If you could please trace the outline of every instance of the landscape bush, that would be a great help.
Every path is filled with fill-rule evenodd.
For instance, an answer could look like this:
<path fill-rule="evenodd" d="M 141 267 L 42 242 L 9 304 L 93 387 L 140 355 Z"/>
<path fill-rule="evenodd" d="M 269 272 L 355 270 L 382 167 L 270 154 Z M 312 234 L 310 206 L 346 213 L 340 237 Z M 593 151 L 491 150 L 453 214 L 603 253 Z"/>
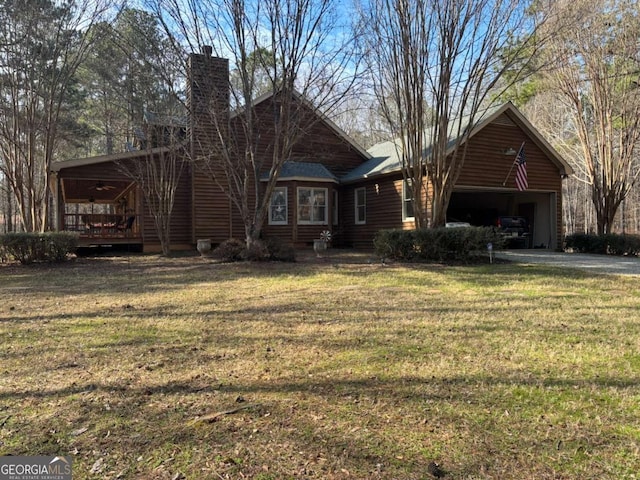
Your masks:
<path fill-rule="evenodd" d="M 405 261 L 468 261 L 486 255 L 489 242 L 493 245 L 494 250 L 503 247 L 503 240 L 492 227 L 469 227 L 467 228 L 440 228 L 409 230 L 380 230 L 374 238 L 374 250 L 379 257 Z"/>
<path fill-rule="evenodd" d="M 391 229 L 378 231 L 374 237 L 373 243 L 376 254 L 382 258 L 386 258 L 405 261 L 411 261 L 416 255 L 414 234 L 415 230 L 409 230 Z"/>
<path fill-rule="evenodd" d="M 36 233 L 12 232 L 0 236 L 0 248 L 2 259 L 13 259 L 23 264 L 27 264 L 35 262 L 59 262 L 63 261 L 77 250 L 79 238 L 77 234 L 70 232 L 54 232 Z"/>
<path fill-rule="evenodd" d="M 640 236 L 634 235 L 607 234 L 603 235 L 577 233 L 565 236 L 564 247 L 565 250 L 577 253 L 583 253 L 606 254 L 623 256 L 624 255 L 632 255 L 636 256 L 640 254 Z"/>
<path fill-rule="evenodd" d="M 258 239 L 253 242 L 249 248 L 244 248 L 241 255 L 242 259 L 250 261 L 266 261 L 270 260 L 270 254 L 268 250 L 267 244 L 262 240 Z"/>
<path fill-rule="evenodd" d="M 225 262 L 233 262 L 242 260 L 246 244 L 240 240 L 232 238 L 224 241 L 213 250 L 212 257 Z"/>
<path fill-rule="evenodd" d="M 276 237 L 269 237 L 263 240 L 260 239 L 253 242 L 252 246 L 247 250 L 245 242 L 237 239 L 230 239 L 223 242 L 213 250 L 212 256 L 217 259 L 224 262 L 249 261 L 284 261 L 291 262 L 295 261 L 295 251 L 292 245 L 283 241 Z"/>
<path fill-rule="evenodd" d="M 270 260 L 274 261 L 289 262 L 296 262 L 295 250 L 292 244 L 283 240 L 278 237 L 266 237 L 265 242 L 270 256 Z"/>

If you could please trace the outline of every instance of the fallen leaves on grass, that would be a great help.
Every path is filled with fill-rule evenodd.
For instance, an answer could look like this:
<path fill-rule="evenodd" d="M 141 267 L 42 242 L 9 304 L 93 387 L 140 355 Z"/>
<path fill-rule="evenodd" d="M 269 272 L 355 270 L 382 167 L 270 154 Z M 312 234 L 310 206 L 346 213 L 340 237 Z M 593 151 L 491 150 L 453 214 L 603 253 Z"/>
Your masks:
<path fill-rule="evenodd" d="M 195 418 L 189 422 L 189 425 L 194 425 L 198 423 L 212 423 L 218 420 L 222 416 L 236 413 L 240 411 L 258 407 L 261 405 L 258 403 L 248 403 L 236 407 L 204 415 L 204 416 Z"/>

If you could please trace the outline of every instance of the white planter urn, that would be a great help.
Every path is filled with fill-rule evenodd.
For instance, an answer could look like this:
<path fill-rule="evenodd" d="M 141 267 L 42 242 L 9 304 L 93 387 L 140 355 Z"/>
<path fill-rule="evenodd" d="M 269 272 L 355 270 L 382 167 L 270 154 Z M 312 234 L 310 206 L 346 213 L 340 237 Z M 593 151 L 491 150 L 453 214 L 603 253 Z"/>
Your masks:
<path fill-rule="evenodd" d="M 209 239 L 198 239 L 197 242 L 197 249 L 201 256 L 206 256 L 211 250 L 211 240 Z"/>

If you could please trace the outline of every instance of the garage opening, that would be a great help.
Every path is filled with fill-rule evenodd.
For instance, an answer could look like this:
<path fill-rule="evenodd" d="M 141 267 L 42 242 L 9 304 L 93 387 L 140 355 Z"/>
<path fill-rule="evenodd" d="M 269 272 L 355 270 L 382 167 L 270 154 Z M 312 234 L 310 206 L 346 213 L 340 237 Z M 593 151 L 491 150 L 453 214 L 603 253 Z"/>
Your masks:
<path fill-rule="evenodd" d="M 556 207 L 554 193 L 479 191 L 455 191 L 452 195 L 447 213 L 447 222 L 467 222 L 475 226 L 497 226 L 500 218 L 506 216 L 525 217 L 528 225 L 528 237 L 526 241 L 518 242 L 518 247 L 531 248 L 556 248 Z"/>

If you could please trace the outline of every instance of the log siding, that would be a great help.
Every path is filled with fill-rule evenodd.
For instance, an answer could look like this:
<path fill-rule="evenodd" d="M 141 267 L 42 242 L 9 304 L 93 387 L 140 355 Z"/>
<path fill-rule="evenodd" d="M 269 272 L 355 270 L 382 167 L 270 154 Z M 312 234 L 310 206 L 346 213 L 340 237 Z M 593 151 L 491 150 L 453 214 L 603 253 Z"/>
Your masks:
<path fill-rule="evenodd" d="M 270 224 L 267 209 L 262 230 L 263 236 L 274 236 L 298 246 L 311 245 L 324 229 L 332 231 L 334 245 L 370 248 L 377 230 L 394 228 L 413 229 L 416 222 L 403 220 L 403 179 L 400 171 L 387 168 L 364 174 L 369 156 L 336 127 L 296 95 L 291 112 L 297 123 L 297 136 L 286 161 L 322 164 L 335 178 L 284 178 L 276 183 L 278 188 L 286 188 L 287 224 Z M 215 245 L 229 238 L 245 239 L 246 234 L 240 212 L 229 197 L 220 136 L 238 152 L 246 151 L 242 112 L 229 115 L 229 65 L 227 60 L 212 57 L 210 49 L 205 48 L 202 53 L 190 55 L 188 61 L 189 76 L 187 81 L 188 117 L 187 129 L 188 153 L 185 159 L 189 164 L 183 175 L 176 196 L 171 228 L 173 245 L 194 247 L 199 238 L 210 238 Z M 511 104 L 506 105 L 489 121 L 483 123 L 468 141 L 465 161 L 453 192 L 472 192 L 479 195 L 497 192 L 512 195 L 516 202 L 530 203 L 537 198 L 554 211 L 555 219 L 551 218 L 549 229 L 555 236 L 553 242 L 559 247 L 562 237 L 562 176 L 571 170 Z M 276 94 L 264 98 L 250 107 L 255 119 L 256 156 L 264 161 L 260 175 L 266 175 L 272 166 L 273 151 L 277 142 L 273 116 L 278 114 L 282 99 Z M 59 184 L 76 179 L 110 181 L 123 180 L 123 174 L 117 168 L 119 158 L 126 157 L 131 161 L 145 161 L 143 152 L 134 160 L 130 154 L 115 155 L 110 162 L 102 158 L 95 162 L 76 161 L 58 171 Z M 324 222 L 310 223 L 298 221 L 298 193 L 301 188 L 326 189 L 326 209 Z M 159 244 L 151 214 L 138 187 L 135 192 L 139 224 L 146 250 L 156 248 Z M 506 155 L 507 150 L 517 151 L 524 141 L 529 186 L 526 192 L 518 192 L 515 186 L 514 154 Z M 256 205 L 255 190 L 265 188 L 262 183 L 247 185 L 248 205 Z M 356 191 L 364 194 L 364 204 L 360 210 L 364 218 L 356 218 Z M 348 183 L 339 182 L 342 177 L 348 178 Z"/>

